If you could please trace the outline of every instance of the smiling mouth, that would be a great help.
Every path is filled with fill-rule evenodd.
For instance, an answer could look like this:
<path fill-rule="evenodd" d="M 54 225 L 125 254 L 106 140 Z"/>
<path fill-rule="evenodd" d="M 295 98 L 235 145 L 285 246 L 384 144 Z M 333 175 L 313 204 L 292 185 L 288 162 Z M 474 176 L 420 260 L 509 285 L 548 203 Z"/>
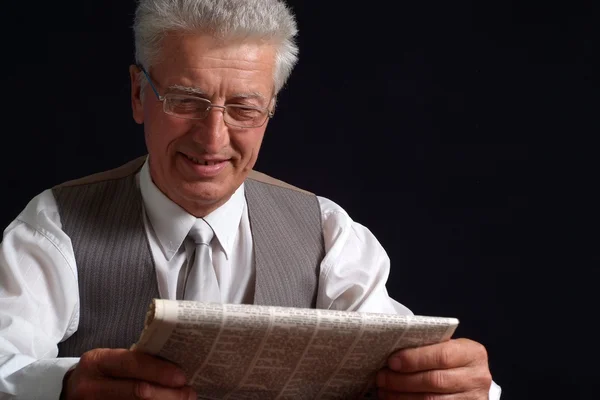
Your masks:
<path fill-rule="evenodd" d="M 180 154 L 182 154 L 189 160 L 193 162 L 198 165 L 206 165 L 204 166 L 216 165 L 224 162 L 227 160 L 209 161 L 201 160 L 187 155 L 183 153 Z"/>

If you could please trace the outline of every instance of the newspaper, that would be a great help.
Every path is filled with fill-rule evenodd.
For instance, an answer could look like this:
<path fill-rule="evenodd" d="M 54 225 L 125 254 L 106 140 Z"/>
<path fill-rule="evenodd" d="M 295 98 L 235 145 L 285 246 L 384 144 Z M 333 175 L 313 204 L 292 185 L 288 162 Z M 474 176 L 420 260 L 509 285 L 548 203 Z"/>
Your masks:
<path fill-rule="evenodd" d="M 248 305 L 207 303 L 154 299 L 147 314 L 144 331 L 132 349 L 155 355 L 178 364 L 186 374 L 189 384 L 195 388 L 199 399 L 228 399 L 232 400 L 271 399 L 356 399 L 374 396 L 374 376 L 384 366 L 389 355 L 399 349 L 435 343 L 450 339 L 458 324 L 458 320 L 454 318 L 411 316 L 327 310 Z"/>

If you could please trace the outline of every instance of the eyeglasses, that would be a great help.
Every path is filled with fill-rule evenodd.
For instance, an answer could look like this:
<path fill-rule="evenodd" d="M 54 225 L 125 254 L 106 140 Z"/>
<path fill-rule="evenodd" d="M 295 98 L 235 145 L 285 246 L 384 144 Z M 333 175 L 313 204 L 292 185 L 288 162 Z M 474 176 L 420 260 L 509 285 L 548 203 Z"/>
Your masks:
<path fill-rule="evenodd" d="M 206 118 L 212 109 L 222 109 L 224 122 L 230 126 L 241 128 L 256 128 L 264 125 L 268 118 L 272 118 L 274 113 L 268 109 L 238 104 L 215 105 L 209 100 L 191 95 L 171 93 L 168 93 L 163 96 L 159 94 L 148 73 L 142 66 L 138 66 L 144 74 L 156 96 L 159 101 L 163 103 L 163 111 L 167 114 L 180 118 L 186 119 L 199 120 Z"/>

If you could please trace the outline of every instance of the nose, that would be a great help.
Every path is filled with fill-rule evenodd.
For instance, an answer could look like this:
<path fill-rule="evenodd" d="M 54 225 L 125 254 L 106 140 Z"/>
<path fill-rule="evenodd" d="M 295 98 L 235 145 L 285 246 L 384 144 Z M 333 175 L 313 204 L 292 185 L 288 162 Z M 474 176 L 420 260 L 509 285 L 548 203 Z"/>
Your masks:
<path fill-rule="evenodd" d="M 216 153 L 229 145 L 229 133 L 227 126 L 224 122 L 224 107 L 212 105 L 207 112 L 207 116 L 201 120 L 196 120 L 196 123 L 193 128 L 193 132 L 194 140 L 202 146 L 204 150 L 210 153 Z"/>

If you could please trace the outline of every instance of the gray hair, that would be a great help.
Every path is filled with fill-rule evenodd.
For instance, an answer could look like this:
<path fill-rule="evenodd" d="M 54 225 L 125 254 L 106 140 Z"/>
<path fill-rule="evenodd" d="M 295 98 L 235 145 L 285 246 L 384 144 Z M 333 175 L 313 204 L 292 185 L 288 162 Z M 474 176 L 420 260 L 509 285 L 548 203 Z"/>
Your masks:
<path fill-rule="evenodd" d="M 287 80 L 298 58 L 298 48 L 295 42 L 297 28 L 294 16 L 282 0 L 139 0 L 135 14 L 134 29 L 136 62 L 148 70 L 158 59 L 162 40 L 169 32 L 192 32 L 202 34 L 209 34 L 222 40 L 251 39 L 272 41 L 277 45 L 274 78 L 275 95 L 279 92 Z"/>

